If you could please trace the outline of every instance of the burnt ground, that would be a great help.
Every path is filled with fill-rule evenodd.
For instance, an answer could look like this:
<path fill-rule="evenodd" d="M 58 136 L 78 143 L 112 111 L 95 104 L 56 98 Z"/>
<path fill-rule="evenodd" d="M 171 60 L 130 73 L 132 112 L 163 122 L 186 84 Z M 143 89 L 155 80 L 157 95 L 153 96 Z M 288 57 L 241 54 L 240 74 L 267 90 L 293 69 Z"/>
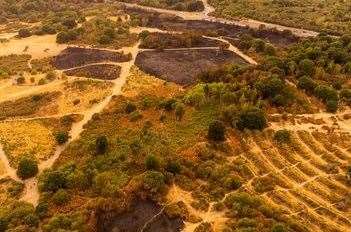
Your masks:
<path fill-rule="evenodd" d="M 204 47 L 218 47 L 222 46 L 225 47 L 229 44 L 217 40 L 213 40 L 205 38 L 200 35 L 185 33 L 181 34 L 159 33 L 151 33 L 141 41 L 140 48 L 153 49 L 162 48 L 166 49 L 169 48 Z"/>
<path fill-rule="evenodd" d="M 90 65 L 82 67 L 72 69 L 64 71 L 65 74 L 71 76 L 76 76 L 80 77 L 93 78 L 107 80 L 112 80 L 118 78 L 120 74 L 121 68 L 120 66 L 112 64 L 97 64 L 95 65 Z"/>
<path fill-rule="evenodd" d="M 97 231 L 100 232 L 140 232 L 144 228 L 143 232 L 180 232 L 184 225 L 182 220 L 179 218 L 174 218 L 170 219 L 166 214 L 162 212 L 162 208 L 151 201 L 145 201 L 138 201 L 126 212 L 116 215 L 112 218 L 107 219 L 103 217 L 99 217 L 97 223 L 98 226 Z M 159 215 L 155 217 L 153 216 L 159 214 Z M 145 223 L 148 225 L 144 227 Z"/>
<path fill-rule="evenodd" d="M 135 64 L 137 66 L 143 71 L 162 79 L 182 85 L 189 85 L 195 83 L 199 74 L 210 69 L 219 67 L 220 66 L 232 63 L 243 64 L 248 64 L 233 52 L 226 50 L 221 51 L 217 49 L 203 49 L 201 50 L 185 50 L 177 51 L 173 50 L 155 51 L 145 51 L 138 54 Z"/>
<path fill-rule="evenodd" d="M 59 69 L 68 69 L 93 63 L 106 62 L 110 61 L 111 62 L 126 62 L 131 60 L 131 54 L 123 54 L 118 52 L 96 49 L 85 48 L 73 47 L 69 47 L 64 50 L 57 56 L 53 60 L 53 66 Z"/>
<path fill-rule="evenodd" d="M 179 17 L 173 15 L 165 14 L 161 14 L 157 12 L 149 11 L 144 10 L 135 8 L 127 7 L 125 10 L 132 15 L 133 15 L 140 19 L 139 23 L 142 26 L 157 28 L 163 30 L 172 31 L 191 32 L 205 35 L 214 36 L 224 36 L 236 38 L 243 34 L 248 34 L 254 37 L 268 40 L 270 43 L 275 44 L 281 46 L 288 45 L 299 41 L 299 38 L 294 35 L 289 31 L 279 31 L 275 29 L 269 29 L 265 28 L 257 29 L 253 29 L 248 27 L 244 27 L 236 25 L 217 22 L 213 22 L 204 20 L 185 20 Z"/>

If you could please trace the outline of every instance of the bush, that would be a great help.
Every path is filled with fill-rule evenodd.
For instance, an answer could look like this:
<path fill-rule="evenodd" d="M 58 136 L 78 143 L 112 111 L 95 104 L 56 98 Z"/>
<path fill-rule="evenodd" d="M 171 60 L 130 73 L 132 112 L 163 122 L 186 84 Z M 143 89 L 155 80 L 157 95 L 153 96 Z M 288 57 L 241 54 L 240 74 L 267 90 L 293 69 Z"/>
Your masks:
<path fill-rule="evenodd" d="M 143 116 L 139 111 L 135 111 L 131 113 L 129 117 L 129 119 L 132 123 L 133 122 L 137 121 L 143 117 Z"/>
<path fill-rule="evenodd" d="M 299 87 L 297 88 L 303 89 L 309 92 L 313 92 L 317 85 L 312 79 L 312 78 L 305 76 L 303 76 L 299 78 L 297 86 Z"/>
<path fill-rule="evenodd" d="M 150 191 L 151 192 L 159 192 L 165 185 L 165 179 L 164 175 L 160 172 L 154 171 L 147 171 L 144 175 L 144 179 L 143 177 L 144 183 L 144 187 L 145 189 Z"/>
<path fill-rule="evenodd" d="M 45 218 L 43 217 L 47 216 L 49 205 L 48 207 L 48 203 L 44 202 L 38 202 L 40 203 L 36 206 L 35 211 L 36 215 L 40 216 L 38 217 L 41 218 Z"/>
<path fill-rule="evenodd" d="M 290 142 L 291 136 L 289 131 L 284 129 L 283 130 L 279 130 L 275 132 L 274 137 L 273 136 L 274 140 L 275 140 L 280 143 L 286 143 Z"/>
<path fill-rule="evenodd" d="M 340 98 L 346 102 L 347 103 L 351 103 L 351 89 L 344 89 L 340 91 Z"/>
<path fill-rule="evenodd" d="M 148 155 L 145 160 L 145 163 L 146 169 L 151 170 L 158 170 L 160 167 L 160 162 L 158 158 L 156 156 L 152 155 Z"/>
<path fill-rule="evenodd" d="M 18 31 L 18 35 L 21 39 L 22 38 L 30 37 L 32 34 L 30 30 L 28 29 L 23 28 L 25 29 L 21 29 Z"/>
<path fill-rule="evenodd" d="M 338 108 L 338 102 L 335 100 L 328 100 L 326 103 L 326 108 L 327 112 L 333 113 L 337 113 L 336 112 Z"/>
<path fill-rule="evenodd" d="M 272 228 L 272 232 L 285 232 L 289 231 L 284 224 L 280 223 L 275 223 L 277 224 L 274 224 Z"/>
<path fill-rule="evenodd" d="M 27 179 L 35 176 L 38 172 L 38 165 L 36 161 L 32 158 L 26 157 L 22 157 L 19 163 L 17 171 L 17 175 L 22 179 Z"/>
<path fill-rule="evenodd" d="M 239 130 L 243 130 L 246 128 L 252 130 L 263 130 L 267 125 L 267 121 L 265 117 L 264 112 L 260 109 L 255 107 L 251 107 L 249 108 L 241 111 L 239 114 L 238 120 L 235 125 Z"/>
<path fill-rule="evenodd" d="M 167 111 L 172 111 L 175 107 L 176 100 L 174 99 L 169 99 L 162 101 L 160 104 L 160 108 L 161 108 Z"/>
<path fill-rule="evenodd" d="M 70 199 L 70 198 L 66 190 L 62 189 L 59 190 L 54 194 L 52 199 L 55 204 L 58 205 L 63 205 L 67 203 Z"/>
<path fill-rule="evenodd" d="M 106 137 L 107 136 L 101 136 L 96 139 L 96 153 L 99 154 L 103 154 L 107 151 L 108 147 L 108 141 Z"/>
<path fill-rule="evenodd" d="M 322 85 L 318 85 L 314 90 L 315 95 L 323 101 L 326 102 L 331 100 L 336 101 L 338 101 L 338 95 L 337 91 L 332 88 L 328 86 Z"/>
<path fill-rule="evenodd" d="M 19 84 L 20 85 L 25 83 L 25 79 L 22 75 L 21 77 L 18 77 L 16 81 L 18 85 Z"/>
<path fill-rule="evenodd" d="M 46 191 L 46 192 L 50 191 L 55 192 L 60 189 L 65 188 L 67 184 L 66 174 L 60 171 L 47 171 L 42 177 L 41 181 L 40 186 L 41 191 Z"/>
<path fill-rule="evenodd" d="M 179 174 L 181 171 L 181 164 L 177 161 L 169 161 L 167 164 L 166 169 L 167 171 L 172 173 L 175 174 Z"/>
<path fill-rule="evenodd" d="M 69 138 L 69 135 L 67 131 L 60 131 L 62 132 L 57 132 L 55 135 L 56 142 L 61 145 L 67 142 Z"/>
<path fill-rule="evenodd" d="M 268 43 L 265 47 L 264 52 L 266 55 L 270 55 L 271 56 L 276 54 L 276 50 L 275 50 L 274 46 L 273 46 L 269 44 Z"/>
<path fill-rule="evenodd" d="M 220 121 L 217 120 L 210 123 L 208 130 L 208 139 L 217 142 L 224 141 L 225 139 L 225 128 L 224 124 Z"/>
<path fill-rule="evenodd" d="M 312 76 L 314 74 L 315 68 L 314 62 L 309 59 L 303 59 L 305 60 L 301 60 L 299 64 L 299 74 L 302 75 Z"/>

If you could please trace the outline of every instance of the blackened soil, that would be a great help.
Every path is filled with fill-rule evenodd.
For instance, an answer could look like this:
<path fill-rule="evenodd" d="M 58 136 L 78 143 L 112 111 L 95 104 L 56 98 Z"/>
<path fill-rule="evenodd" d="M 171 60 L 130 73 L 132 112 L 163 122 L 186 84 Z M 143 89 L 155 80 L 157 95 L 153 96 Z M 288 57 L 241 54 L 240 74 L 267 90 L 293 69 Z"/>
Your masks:
<path fill-rule="evenodd" d="M 162 207 L 154 203 L 155 202 L 144 200 L 146 201 L 139 201 L 133 204 L 128 211 L 108 218 L 103 216 L 103 215 L 98 218 L 98 232 L 139 232 L 143 230 L 145 232 L 177 232 L 181 231 L 184 225 L 182 220 L 179 218 L 171 219 L 162 211 Z"/>
<path fill-rule="evenodd" d="M 143 71 L 164 80 L 173 82 L 182 85 L 189 85 L 195 83 L 198 75 L 207 70 L 217 68 L 224 65 L 233 63 L 242 64 L 247 64 L 244 60 L 239 57 L 233 52 L 226 50 L 221 51 L 217 49 L 204 49 L 200 50 L 183 50 L 145 51 L 138 54 L 135 64 Z"/>
<path fill-rule="evenodd" d="M 112 80 L 118 78 L 120 74 L 121 68 L 120 66 L 112 64 L 97 64 L 95 65 L 90 65 L 82 67 L 72 69 L 64 71 L 65 74 L 71 76 L 76 76 L 80 77 L 93 78 L 107 80 Z"/>
<path fill-rule="evenodd" d="M 93 63 L 110 62 L 126 62 L 131 60 L 131 54 L 123 54 L 118 52 L 96 49 L 85 48 L 73 47 L 69 47 L 64 50 L 57 56 L 53 60 L 53 66 L 59 69 L 68 69 Z"/>

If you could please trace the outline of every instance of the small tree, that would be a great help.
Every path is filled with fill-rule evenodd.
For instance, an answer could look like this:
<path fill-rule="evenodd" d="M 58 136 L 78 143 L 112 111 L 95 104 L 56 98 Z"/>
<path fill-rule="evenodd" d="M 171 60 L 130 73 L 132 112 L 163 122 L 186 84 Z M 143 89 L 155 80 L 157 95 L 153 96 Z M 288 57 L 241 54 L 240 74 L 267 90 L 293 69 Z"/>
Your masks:
<path fill-rule="evenodd" d="M 99 154 L 103 154 L 107 151 L 108 145 L 108 141 L 106 137 L 107 136 L 101 136 L 96 139 L 96 153 Z"/>
<path fill-rule="evenodd" d="M 28 157 L 22 157 L 19 163 L 17 171 L 17 175 L 22 179 L 27 179 L 35 176 L 38 172 L 38 166 L 36 161 L 35 160 Z"/>
<path fill-rule="evenodd" d="M 328 100 L 326 103 L 326 108 L 327 112 L 334 113 L 337 111 L 338 107 L 338 101 L 334 100 Z"/>
<path fill-rule="evenodd" d="M 315 70 L 315 67 L 314 62 L 309 59 L 303 59 L 305 60 L 301 60 L 299 64 L 299 70 L 301 75 L 303 75 L 312 76 Z"/>
<path fill-rule="evenodd" d="M 216 142 L 220 142 L 225 140 L 225 128 L 224 124 L 220 121 L 217 120 L 210 123 L 208 130 L 208 139 Z"/>
<path fill-rule="evenodd" d="M 66 190 L 62 189 L 59 190 L 54 194 L 52 200 L 53 198 L 53 202 L 57 205 L 63 205 L 67 203 L 70 199 L 70 197 Z"/>

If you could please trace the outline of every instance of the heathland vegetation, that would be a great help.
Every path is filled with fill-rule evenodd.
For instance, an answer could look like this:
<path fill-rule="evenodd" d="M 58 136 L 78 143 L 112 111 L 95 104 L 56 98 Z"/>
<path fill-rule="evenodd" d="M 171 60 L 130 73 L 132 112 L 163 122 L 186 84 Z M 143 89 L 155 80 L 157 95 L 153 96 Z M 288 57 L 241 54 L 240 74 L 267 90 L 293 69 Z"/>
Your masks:
<path fill-rule="evenodd" d="M 283 31 L 262 26 L 257 29 L 217 21 L 187 20 L 178 16 L 95 1 L 0 1 L 0 22 L 5 25 L 4 30 L 16 29 L 18 37 L 8 39 L 28 43 L 25 50 L 13 55 L 0 56 L 0 231 L 42 231 L 46 232 L 69 231 L 186 231 L 203 232 L 266 231 L 277 232 L 288 231 L 307 232 L 312 231 L 343 232 L 351 228 L 351 136 L 350 132 L 351 118 L 351 36 L 346 34 L 336 37 L 326 33 L 313 37 L 300 37 L 288 30 Z M 277 1 L 270 2 L 256 1 L 261 13 L 258 17 L 255 10 L 250 10 L 251 1 L 221 2 L 213 0 L 211 4 L 217 8 L 216 15 L 256 17 L 265 20 L 270 12 L 289 7 L 289 16 L 305 5 L 301 2 Z M 137 4 L 176 10 L 185 10 L 187 14 L 204 14 L 203 2 L 187 1 L 130 1 Z M 320 9 L 337 7 L 311 1 L 314 7 L 313 14 L 306 11 L 305 27 L 340 33 L 339 29 L 328 23 L 329 14 L 311 27 L 310 17 L 316 17 Z M 38 51 L 33 49 L 31 38 L 52 38 L 53 46 Z M 281 23 L 293 24 L 295 19 L 282 18 Z M 43 58 L 31 59 L 39 52 Z M 57 53 L 49 55 L 53 48 L 58 49 Z M 239 11 L 227 11 L 237 6 Z M 330 14 L 340 14 L 333 10 Z M 288 12 L 282 11 L 282 17 Z"/>

